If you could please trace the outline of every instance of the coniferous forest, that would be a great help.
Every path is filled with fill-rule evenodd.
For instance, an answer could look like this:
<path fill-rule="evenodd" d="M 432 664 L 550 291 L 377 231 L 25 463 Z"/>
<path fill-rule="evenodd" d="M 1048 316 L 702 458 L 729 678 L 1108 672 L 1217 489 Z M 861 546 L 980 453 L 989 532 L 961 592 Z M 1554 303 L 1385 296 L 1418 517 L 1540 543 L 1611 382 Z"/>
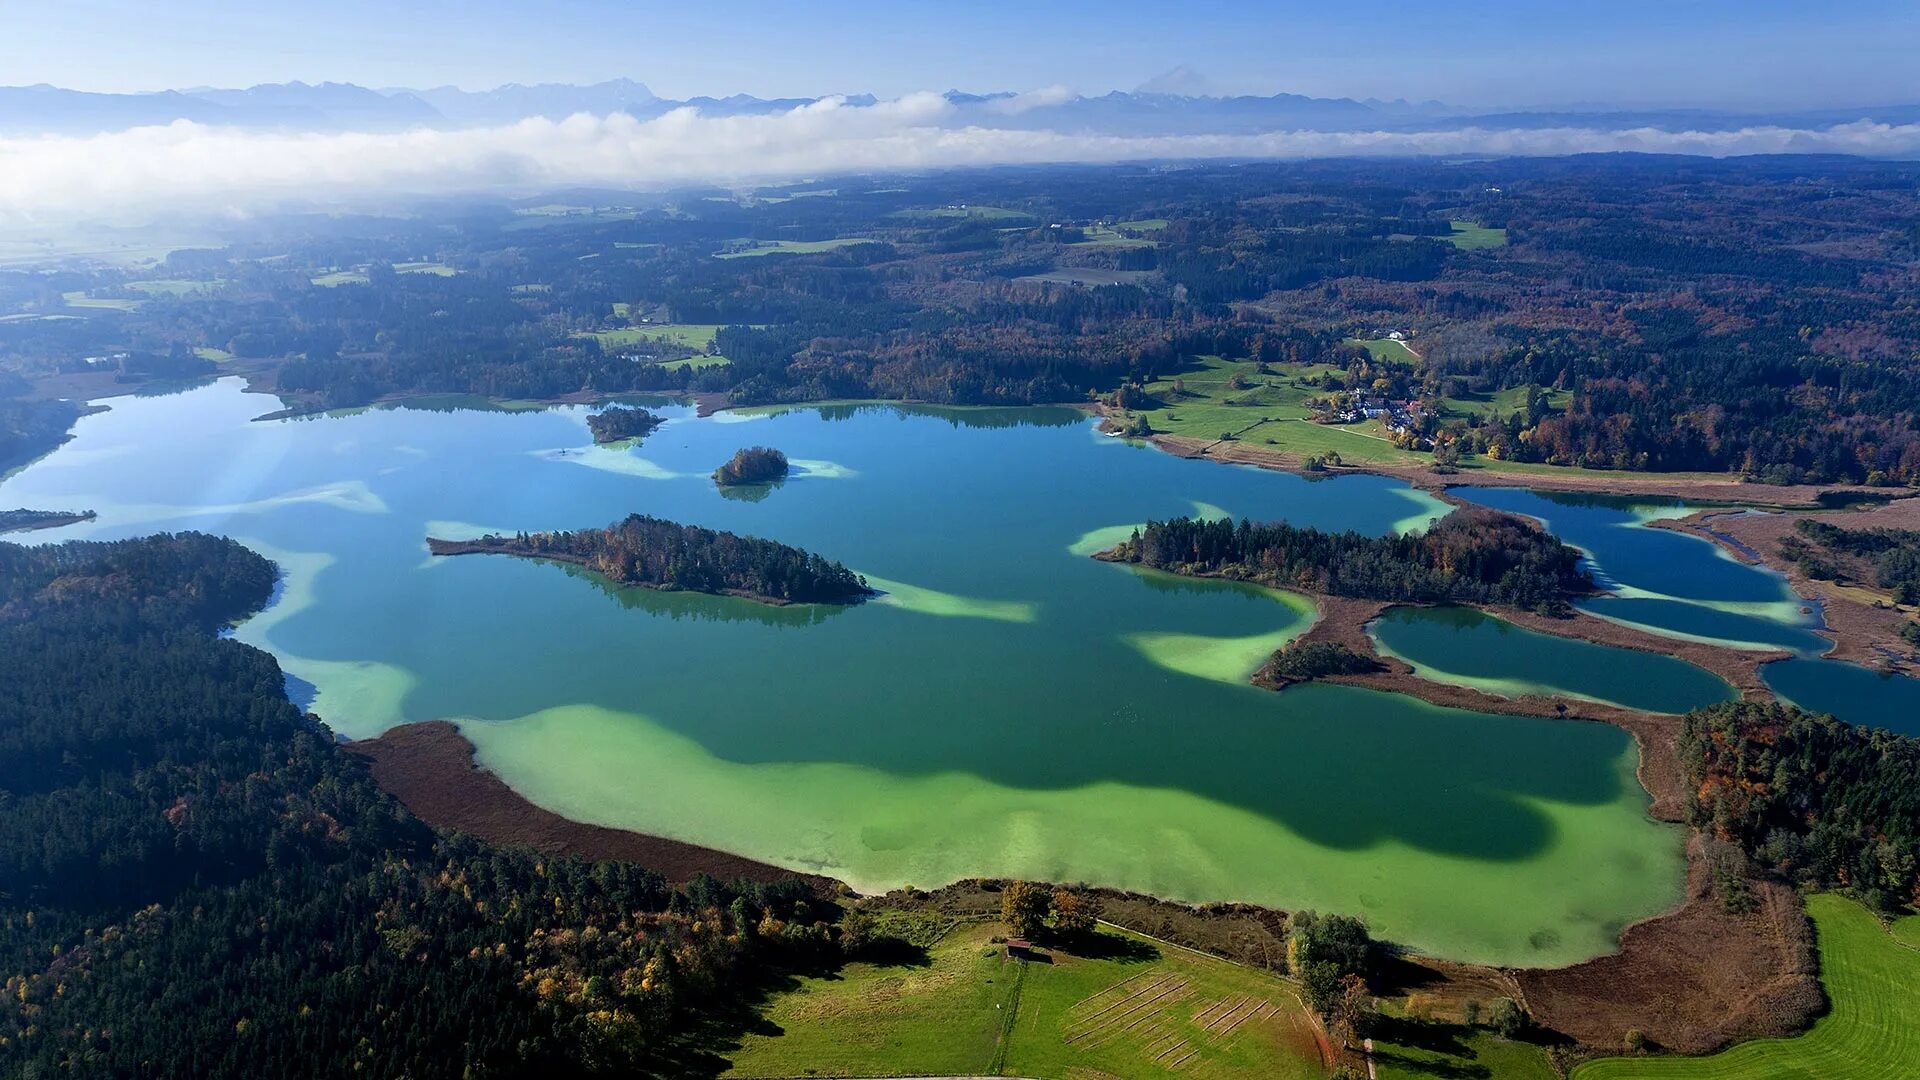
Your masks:
<path fill-rule="evenodd" d="M 733 1022 L 739 1002 L 779 973 L 832 961 L 831 911 L 804 882 L 731 888 L 703 878 L 677 890 L 642 867 L 549 857 L 436 835 L 376 786 L 323 725 L 289 704 L 275 660 L 216 632 L 265 603 L 276 579 L 271 563 L 229 540 L 189 534 L 0 551 L 0 858 L 0 1074 L 15 1076 L 469 1076 L 683 1074 L 712 1068 L 704 1045 Z"/>

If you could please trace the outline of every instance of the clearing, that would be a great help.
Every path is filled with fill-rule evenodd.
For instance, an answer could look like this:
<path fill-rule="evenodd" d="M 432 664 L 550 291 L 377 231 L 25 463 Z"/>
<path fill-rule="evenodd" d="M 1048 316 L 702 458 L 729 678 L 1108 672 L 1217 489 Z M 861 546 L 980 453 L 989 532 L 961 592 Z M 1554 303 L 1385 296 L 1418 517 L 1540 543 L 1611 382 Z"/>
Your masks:
<path fill-rule="evenodd" d="M 1460 396 L 1441 398 L 1442 409 L 1449 415 L 1458 416 L 1476 415 L 1486 419 L 1503 419 L 1514 412 L 1524 412 L 1529 388 L 1525 386 L 1514 386 L 1492 393 L 1463 392 Z M 1547 389 L 1545 394 L 1549 408 L 1556 412 L 1564 411 L 1573 396 L 1571 390 Z"/>
<path fill-rule="evenodd" d="M 1910 941 L 1919 936 L 1914 919 L 1902 920 L 1892 933 L 1859 903 L 1833 893 L 1808 896 L 1807 909 L 1815 925 L 1823 984 L 1833 1008 L 1806 1033 L 1797 1037 L 1756 1040 L 1704 1058 L 1614 1058 L 1593 1062 L 1574 1071 L 1575 1080 L 1608 1080 L 1612 1078 L 1672 1078 L 1711 1080 L 1776 1080 L 1783 1077 L 1834 1080 L 1911 1077 L 1920 1055 L 1920 955 Z"/>
<path fill-rule="evenodd" d="M 1452 243 L 1461 250 L 1479 250 L 1502 247 L 1507 244 L 1507 230 L 1503 228 L 1487 228 L 1468 221 L 1456 220 L 1451 222 L 1452 234 L 1442 238 Z"/>
<path fill-rule="evenodd" d="M 1256 361 L 1229 361 L 1216 357 L 1200 357 L 1196 368 L 1147 384 L 1144 390 L 1163 405 L 1144 412 L 1155 432 L 1211 440 L 1230 434 L 1236 440 L 1301 456 L 1336 451 L 1345 462 L 1423 465 L 1428 455 L 1396 448 L 1378 420 L 1349 425 L 1313 424 L 1308 400 L 1328 393 L 1321 387 L 1303 385 L 1302 378 L 1338 372 L 1330 365 L 1269 365 L 1270 374 L 1260 375 Z"/>
<path fill-rule="evenodd" d="M 1343 343 L 1365 349 L 1375 361 L 1389 363 L 1417 363 L 1421 358 L 1414 350 L 1403 342 L 1392 338 L 1349 338 Z"/>
<path fill-rule="evenodd" d="M 829 251 L 839 248 L 872 241 L 865 237 L 845 237 L 835 239 L 816 241 L 742 241 L 756 246 L 716 253 L 716 258 L 727 259 L 764 256 L 778 254 L 809 254 Z"/>
<path fill-rule="evenodd" d="M 795 1076 L 1008 1075 L 1051 1078 L 1144 1077 L 1152 1076 L 1318 1078 L 1326 1075 L 1316 1028 L 1290 985 L 1277 978 L 1105 926 L 1078 956 L 1059 949 L 1038 950 L 1035 960 L 1011 960 L 990 938 L 1002 929 L 995 920 L 960 922 L 892 963 L 850 963 L 837 977 L 802 980 L 797 989 L 777 996 L 764 1011 L 766 1027 L 779 1033 L 745 1035 L 729 1077 Z"/>

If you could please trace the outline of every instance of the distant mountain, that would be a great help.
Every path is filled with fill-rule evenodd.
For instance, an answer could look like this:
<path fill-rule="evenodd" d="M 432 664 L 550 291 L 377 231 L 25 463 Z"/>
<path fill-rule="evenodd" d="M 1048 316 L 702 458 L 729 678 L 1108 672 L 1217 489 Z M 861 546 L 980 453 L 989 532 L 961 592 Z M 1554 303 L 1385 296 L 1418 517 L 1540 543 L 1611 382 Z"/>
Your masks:
<path fill-rule="evenodd" d="M 640 82 L 623 78 L 587 85 L 511 84 L 485 91 L 465 91 L 455 87 L 371 89 L 341 82 L 268 84 L 242 89 L 201 88 L 145 94 L 102 94 L 39 86 L 0 88 L 0 134 L 82 134 L 183 120 L 245 127 L 321 131 L 371 131 L 501 125 L 533 117 L 557 120 L 582 112 L 600 117 L 621 112 L 645 120 L 688 106 L 709 115 L 738 116 L 781 112 L 822 100 L 818 98 L 697 97 L 685 100 L 661 99 Z M 1470 126 L 1502 129 L 1559 127 L 1730 130 L 1751 126 L 1824 127 L 1861 120 L 1895 124 L 1920 123 L 1920 105 L 1762 113 L 1677 109 L 1628 110 L 1611 108 L 1464 110 L 1440 103 L 1319 98 L 1291 94 L 1225 97 L 1142 91 L 1097 95 L 970 93 L 955 90 L 944 95 L 953 110 L 946 124 L 1113 135 L 1245 134 L 1284 130 L 1346 131 L 1365 130 L 1415 131 Z M 868 107 L 877 102 L 869 93 L 841 97 L 847 107 Z"/>

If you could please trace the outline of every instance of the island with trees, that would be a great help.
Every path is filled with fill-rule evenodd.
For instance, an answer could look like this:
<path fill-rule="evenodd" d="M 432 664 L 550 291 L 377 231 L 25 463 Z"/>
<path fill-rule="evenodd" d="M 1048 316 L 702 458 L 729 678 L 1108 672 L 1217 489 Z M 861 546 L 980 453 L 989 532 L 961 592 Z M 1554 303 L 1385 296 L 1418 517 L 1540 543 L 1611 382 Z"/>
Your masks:
<path fill-rule="evenodd" d="M 55 528 L 95 519 L 96 514 L 93 510 L 79 511 L 51 511 L 20 508 L 11 510 L 0 510 L 0 533 Z"/>
<path fill-rule="evenodd" d="M 588 416 L 586 421 L 596 444 L 607 444 L 644 438 L 666 421 L 666 418 L 642 408 L 611 405 L 601 411 Z"/>
<path fill-rule="evenodd" d="M 776 449 L 757 446 L 741 449 L 727 462 L 714 471 L 713 478 L 722 487 L 771 483 L 785 478 L 789 471 L 789 462 L 784 453 Z"/>
<path fill-rule="evenodd" d="M 436 556 L 482 553 L 515 555 L 564 562 L 586 567 L 617 583 L 670 591 L 690 591 L 733 596 L 773 605 L 800 603 L 852 604 L 876 594 L 863 577 L 839 563 L 782 543 L 677 523 L 635 513 L 605 528 L 488 536 L 462 541 L 428 538 L 429 550 Z"/>
<path fill-rule="evenodd" d="M 1355 532 L 1336 533 L 1279 522 L 1209 521 L 1186 517 L 1148 523 L 1119 545 L 1094 557 L 1107 561 L 1136 564 L 1187 575 L 1224 578 L 1335 596 L 1413 603 L 1499 604 L 1553 614 L 1569 610 L 1569 598 L 1594 591 L 1594 582 L 1580 566 L 1579 553 L 1539 527 L 1513 515 L 1477 508 L 1462 508 L 1454 511 L 1422 533 L 1371 537 Z"/>

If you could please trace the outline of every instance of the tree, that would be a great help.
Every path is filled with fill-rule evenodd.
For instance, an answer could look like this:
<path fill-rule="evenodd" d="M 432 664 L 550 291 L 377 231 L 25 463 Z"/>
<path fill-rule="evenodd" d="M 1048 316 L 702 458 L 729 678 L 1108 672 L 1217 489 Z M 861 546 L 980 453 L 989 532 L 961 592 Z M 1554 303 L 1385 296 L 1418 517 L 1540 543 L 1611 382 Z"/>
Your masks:
<path fill-rule="evenodd" d="M 1102 909 L 1097 899 L 1087 894 L 1066 888 L 1055 889 L 1052 898 L 1052 907 L 1054 915 L 1054 930 L 1064 935 L 1081 935 L 1093 933 Z"/>
<path fill-rule="evenodd" d="M 1344 1046 L 1350 1046 L 1367 1036 L 1377 1018 L 1377 1007 L 1364 978 L 1357 975 L 1347 975 L 1340 980 L 1338 992 L 1332 1003 L 1329 1019 L 1330 1033 Z"/>
<path fill-rule="evenodd" d="M 1503 997 L 1495 1000 L 1489 1009 L 1488 1024 L 1498 1034 L 1507 1039 L 1516 1038 L 1526 1030 L 1529 1021 L 1523 1009 L 1511 998 Z"/>
<path fill-rule="evenodd" d="M 1004 886 L 1002 897 L 1002 918 L 1014 936 L 1026 938 L 1036 937 L 1044 927 L 1051 907 L 1051 895 L 1043 885 L 1022 881 L 1013 881 Z"/>

